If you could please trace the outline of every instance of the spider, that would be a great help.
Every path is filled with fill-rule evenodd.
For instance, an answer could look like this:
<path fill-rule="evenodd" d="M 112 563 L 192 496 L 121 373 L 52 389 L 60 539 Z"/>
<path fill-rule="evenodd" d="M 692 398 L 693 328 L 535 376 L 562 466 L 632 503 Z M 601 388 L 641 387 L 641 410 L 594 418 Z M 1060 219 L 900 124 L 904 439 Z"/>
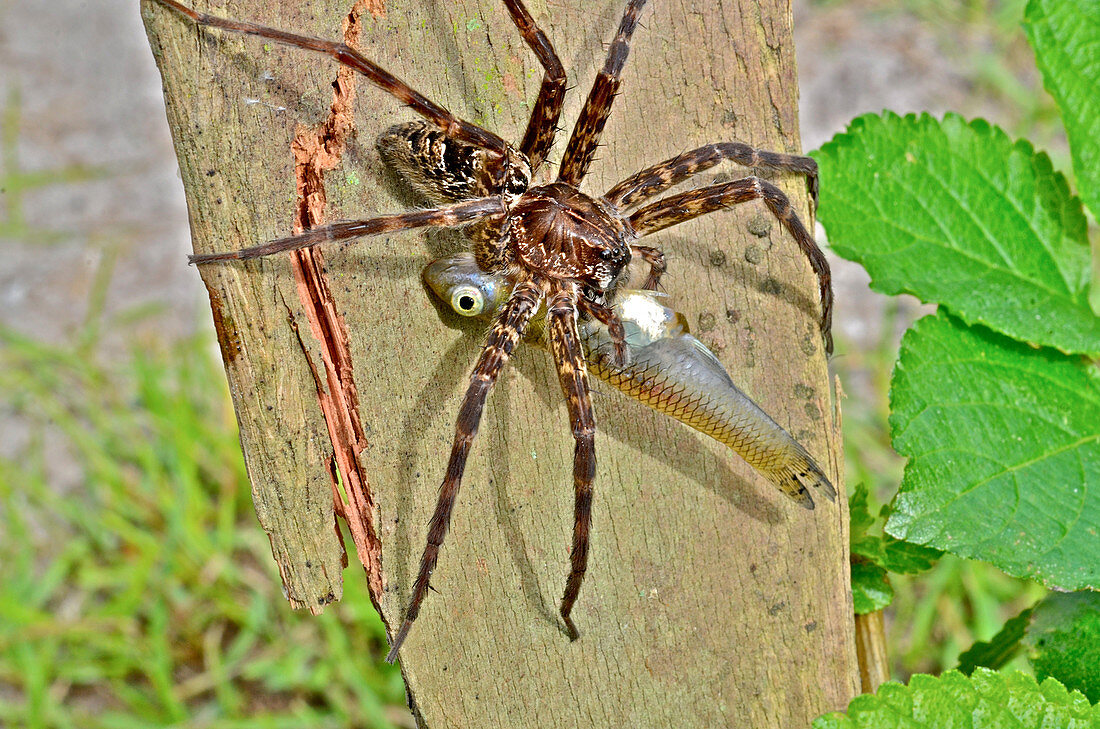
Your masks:
<path fill-rule="evenodd" d="M 570 640 L 580 637 L 571 613 L 587 570 L 595 461 L 595 422 L 586 367 L 578 332 L 578 319 L 593 319 L 607 327 L 617 365 L 627 362 L 623 325 L 610 306 L 634 256 L 648 265 L 647 289 L 656 289 L 667 264 L 659 249 L 636 243 L 643 237 L 694 218 L 752 200 L 762 200 L 806 256 L 819 281 L 821 308 L 820 327 L 829 353 L 832 300 L 829 266 L 781 189 L 755 175 L 650 200 L 700 172 L 727 160 L 748 167 L 805 174 L 812 200 L 817 198 L 817 165 L 811 158 L 758 150 L 741 142 L 720 142 L 693 149 L 637 172 L 596 197 L 580 190 L 619 88 L 631 38 L 646 0 L 628 0 L 620 25 L 570 136 L 554 182 L 531 186 L 553 144 L 566 90 L 566 73 L 551 43 L 520 0 L 502 0 L 514 24 L 545 72 L 522 140 L 516 147 L 487 129 L 458 118 L 347 45 L 197 12 L 173 0 L 156 0 L 197 24 L 245 34 L 324 54 L 357 71 L 424 119 L 389 128 L 378 141 L 379 154 L 437 207 L 369 219 L 334 223 L 242 250 L 190 256 L 195 265 L 256 258 L 329 242 L 425 227 L 466 228 L 479 269 L 504 276 L 512 291 L 490 328 L 459 411 L 453 445 L 404 619 L 393 640 L 387 660 L 393 661 L 417 617 L 448 528 L 467 459 L 489 393 L 532 318 L 545 306 L 546 334 L 566 402 L 575 442 L 573 473 L 575 496 L 571 565 L 559 610 Z M 809 482 L 790 485 L 804 493 Z"/>

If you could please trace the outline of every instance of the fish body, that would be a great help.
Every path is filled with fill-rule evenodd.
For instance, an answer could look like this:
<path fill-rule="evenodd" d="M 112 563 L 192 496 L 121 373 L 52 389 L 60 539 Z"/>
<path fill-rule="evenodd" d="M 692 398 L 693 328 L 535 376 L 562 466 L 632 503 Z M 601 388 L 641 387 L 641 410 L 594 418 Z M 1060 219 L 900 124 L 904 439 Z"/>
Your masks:
<path fill-rule="evenodd" d="M 795 502 L 807 509 L 815 508 L 808 486 L 817 488 L 832 502 L 837 491 L 809 453 L 786 431 L 735 385 L 715 355 L 689 332 L 685 317 L 665 304 L 666 294 L 645 290 L 619 290 L 611 307 L 623 323 L 628 354 L 625 366 L 615 364 L 613 344 L 606 326 L 595 320 L 580 321 L 579 331 L 589 371 L 629 396 L 727 445 Z M 445 305 L 461 315 L 491 321 L 512 292 L 506 278 L 481 272 L 468 252 L 435 260 L 421 274 L 428 287 Z M 545 346 L 542 316 L 534 318 L 524 339 Z"/>

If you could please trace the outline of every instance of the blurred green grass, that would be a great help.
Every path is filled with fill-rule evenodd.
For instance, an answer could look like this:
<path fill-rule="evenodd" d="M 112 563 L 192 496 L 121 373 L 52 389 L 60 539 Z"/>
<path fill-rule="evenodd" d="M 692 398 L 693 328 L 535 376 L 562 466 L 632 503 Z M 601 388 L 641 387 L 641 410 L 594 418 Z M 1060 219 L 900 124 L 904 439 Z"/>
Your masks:
<path fill-rule="evenodd" d="M 349 569 L 343 601 L 319 617 L 294 613 L 285 602 L 268 544 L 255 519 L 224 378 L 211 340 L 204 336 L 174 344 L 132 343 L 130 353 L 105 362 L 86 333 L 75 337 L 75 344 L 52 346 L 10 331 L 0 331 L 0 402 L 21 440 L 0 466 L 0 727 L 388 727 L 409 722 L 399 670 L 382 662 L 386 639 L 358 569 Z"/>

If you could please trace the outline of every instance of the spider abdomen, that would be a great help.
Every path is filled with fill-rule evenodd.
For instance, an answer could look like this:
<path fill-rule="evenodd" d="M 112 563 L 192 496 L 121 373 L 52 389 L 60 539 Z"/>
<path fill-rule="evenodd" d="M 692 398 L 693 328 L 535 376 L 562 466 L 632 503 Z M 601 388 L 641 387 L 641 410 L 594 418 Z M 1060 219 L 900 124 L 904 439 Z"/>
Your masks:
<path fill-rule="evenodd" d="M 528 190 L 517 202 L 510 212 L 507 224 L 509 244 L 517 262 L 536 274 L 555 279 L 572 280 L 600 291 L 607 291 L 632 257 L 624 223 L 608 203 L 587 195 L 568 183 L 556 182 Z"/>
<path fill-rule="evenodd" d="M 425 121 L 414 121 L 391 126 L 379 136 L 376 146 L 384 162 L 399 173 L 415 190 L 431 203 L 437 205 L 479 198 L 503 191 L 518 195 L 529 186 L 531 172 L 529 162 L 519 153 L 514 151 L 507 161 L 492 151 L 449 136 L 441 129 Z"/>

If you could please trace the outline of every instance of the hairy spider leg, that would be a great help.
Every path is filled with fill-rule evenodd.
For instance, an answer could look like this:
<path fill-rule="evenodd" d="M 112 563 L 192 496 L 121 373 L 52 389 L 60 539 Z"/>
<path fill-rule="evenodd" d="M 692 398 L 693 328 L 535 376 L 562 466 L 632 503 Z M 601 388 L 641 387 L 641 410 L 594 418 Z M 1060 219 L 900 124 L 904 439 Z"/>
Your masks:
<path fill-rule="evenodd" d="M 707 145 L 683 153 L 635 174 L 612 187 L 603 197 L 613 204 L 625 210 L 638 205 L 699 173 L 727 160 L 746 167 L 801 173 L 807 176 L 807 188 L 816 209 L 818 193 L 818 165 L 812 158 L 760 150 L 739 142 L 727 142 Z M 829 266 L 812 237 L 807 235 L 805 239 L 792 232 L 800 247 L 805 253 L 818 276 L 821 289 L 823 331 L 829 343 L 828 352 L 832 351 L 830 331 L 832 299 Z M 767 202 L 767 196 L 761 194 L 774 214 L 790 228 L 780 211 L 790 208 L 787 197 L 779 192 L 775 202 Z M 802 224 L 792 209 L 789 214 L 804 231 Z M 659 227 L 665 227 L 676 223 L 668 223 Z"/>
<path fill-rule="evenodd" d="M 532 174 L 540 168 L 553 144 L 566 90 L 566 72 L 549 39 L 537 25 L 523 3 L 518 0 L 505 0 L 505 4 L 516 26 L 544 69 L 544 77 L 519 149 L 530 161 Z"/>
<path fill-rule="evenodd" d="M 774 216 L 783 224 L 809 261 L 819 280 L 821 307 L 820 328 L 824 337 L 827 352 L 831 354 L 833 347 L 831 324 L 833 300 L 830 271 L 826 259 L 795 213 L 786 195 L 775 185 L 754 176 L 701 188 L 661 199 L 633 213 L 628 220 L 638 238 L 706 214 L 752 200 L 762 199 Z"/>
<path fill-rule="evenodd" d="M 393 641 L 387 660 L 392 663 L 419 613 L 421 604 L 429 588 L 429 580 L 437 562 L 439 551 L 449 526 L 455 500 L 459 491 L 469 450 L 477 431 L 488 394 L 534 314 L 538 310 L 544 295 L 542 286 L 533 278 L 519 280 L 490 330 L 486 342 L 472 373 L 469 386 L 461 405 L 455 429 L 455 437 L 445 476 L 441 486 L 435 510 L 430 522 L 427 542 L 421 559 L 418 573 L 402 624 Z"/>
<path fill-rule="evenodd" d="M 696 174 L 709 169 L 724 161 L 728 160 L 745 167 L 801 173 L 807 176 L 807 188 L 816 210 L 818 198 L 818 167 L 816 161 L 809 157 L 760 150 L 739 142 L 724 142 L 707 145 L 688 151 L 638 172 L 612 187 L 603 197 L 616 206 L 625 209 L 635 206 L 656 195 L 665 191 Z"/>
<path fill-rule="evenodd" d="M 570 557 L 571 565 L 560 607 L 560 612 L 571 640 L 577 640 L 579 634 L 570 616 L 587 569 L 591 523 L 591 510 L 596 462 L 594 442 L 595 422 L 583 350 L 580 344 L 576 314 L 578 302 L 583 301 L 576 284 L 564 283 L 553 285 L 547 301 L 548 338 L 563 392 L 566 398 L 570 421 L 575 442 L 573 475 L 575 492 L 574 527 Z"/>
<path fill-rule="evenodd" d="M 613 101 L 621 83 L 621 72 L 629 53 L 629 43 L 646 0 L 629 0 L 616 35 L 610 46 L 605 65 L 596 78 L 571 135 L 559 170 L 558 181 L 578 186 L 592 161 L 601 133 L 610 114 Z"/>
<path fill-rule="evenodd" d="M 201 264 L 229 260 L 247 260 L 271 255 L 276 253 L 300 249 L 324 243 L 380 234 L 396 232 L 422 227 L 454 227 L 496 215 L 500 216 L 506 212 L 502 198 L 496 195 L 434 209 L 417 211 L 356 221 L 343 221 L 313 228 L 296 235 L 274 240 L 266 243 L 234 251 L 189 255 L 190 264 Z"/>
<path fill-rule="evenodd" d="M 195 11 L 173 0 L 155 0 L 160 3 L 185 16 L 198 25 L 266 38 L 275 42 L 328 55 L 340 63 L 359 72 L 377 86 L 395 97 L 415 112 L 425 117 L 449 135 L 506 156 L 510 147 L 501 137 L 477 125 L 455 117 L 449 110 L 430 100 L 344 43 L 295 34 L 252 23 L 223 18 Z"/>

